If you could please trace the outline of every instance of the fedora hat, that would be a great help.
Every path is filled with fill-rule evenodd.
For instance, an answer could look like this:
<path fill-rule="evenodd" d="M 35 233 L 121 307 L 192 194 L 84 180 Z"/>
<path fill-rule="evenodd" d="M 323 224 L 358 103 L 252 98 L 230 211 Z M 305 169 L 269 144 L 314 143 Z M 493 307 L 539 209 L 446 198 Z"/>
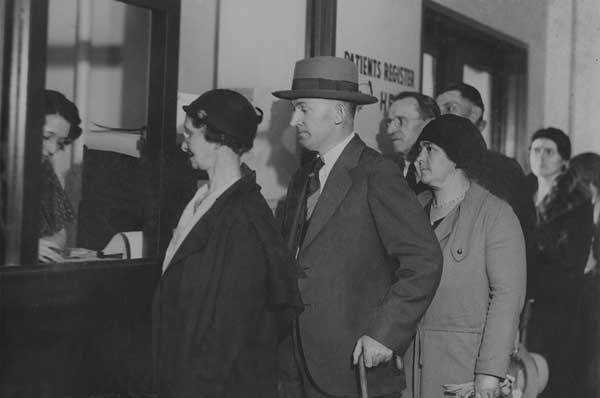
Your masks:
<path fill-rule="evenodd" d="M 358 87 L 358 71 L 356 65 L 351 61 L 341 58 L 329 56 L 318 56 L 297 61 L 294 70 L 294 75 L 291 90 L 284 90 L 272 92 L 274 96 L 285 99 L 314 98 L 332 99 L 346 101 L 361 105 L 374 103 L 378 100 L 373 96 L 361 93 Z"/>

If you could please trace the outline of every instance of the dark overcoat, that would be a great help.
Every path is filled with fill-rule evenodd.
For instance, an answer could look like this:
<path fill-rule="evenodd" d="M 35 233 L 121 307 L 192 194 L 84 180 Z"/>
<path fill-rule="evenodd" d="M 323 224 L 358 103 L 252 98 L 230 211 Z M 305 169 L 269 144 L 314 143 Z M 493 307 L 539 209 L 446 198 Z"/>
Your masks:
<path fill-rule="evenodd" d="M 582 358 L 586 349 L 577 343 L 581 338 L 582 316 L 581 309 L 584 287 L 584 270 L 589 253 L 593 232 L 593 207 L 584 190 L 578 187 L 568 191 L 562 188 L 567 176 L 563 174 L 557 178 L 556 186 L 551 192 L 537 207 L 538 218 L 537 229 L 537 261 L 532 271 L 532 297 L 535 301 L 532 308 L 532 315 L 528 325 L 527 346 L 530 351 L 542 354 L 548 362 L 550 375 L 548 385 L 545 390 L 545 397 L 561 397 L 571 395 L 574 387 L 580 385 L 580 376 L 575 372 L 580 368 L 572 362 L 576 358 Z"/>
<path fill-rule="evenodd" d="M 299 282 L 301 294 L 306 307 L 299 319 L 299 335 L 308 372 L 322 391 L 339 396 L 357 396 L 355 371 L 351 366 L 351 356 L 355 343 L 361 335 L 366 334 L 400 354 L 404 353 L 413 337 L 418 322 L 432 299 L 440 279 L 442 260 L 440 248 L 423 209 L 406 183 L 398 166 L 366 146 L 356 135 L 346 147 L 332 168 L 314 211 L 299 253 L 298 260 L 306 275 Z M 399 377 L 393 366 L 382 366 L 368 371 L 369 393 L 374 396 L 401 392 L 404 378 Z M 289 187 L 283 222 L 285 236 L 293 229 L 291 215 L 295 213 L 307 170 L 301 169 L 294 176 Z"/>
<path fill-rule="evenodd" d="M 284 316 L 287 308 L 302 308 L 297 287 L 297 271 L 292 257 L 283 243 L 271 212 L 252 176 L 245 176 L 222 194 L 191 230 L 174 255 L 156 290 L 153 313 L 155 357 L 157 386 L 161 397 L 273 397 L 276 393 L 276 350 L 278 341 L 289 329 L 290 316 Z"/>

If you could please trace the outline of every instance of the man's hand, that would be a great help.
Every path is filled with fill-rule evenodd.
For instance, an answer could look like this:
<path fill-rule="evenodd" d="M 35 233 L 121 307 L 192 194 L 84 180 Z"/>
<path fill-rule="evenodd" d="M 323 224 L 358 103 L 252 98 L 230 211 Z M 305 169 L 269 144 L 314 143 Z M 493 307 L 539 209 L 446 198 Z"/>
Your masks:
<path fill-rule="evenodd" d="M 475 398 L 493 398 L 499 396 L 499 391 L 500 379 L 494 376 L 482 374 L 476 374 L 475 379 Z"/>
<path fill-rule="evenodd" d="M 390 349 L 367 335 L 364 335 L 358 339 L 354 348 L 353 355 L 353 364 L 357 365 L 361 352 L 363 355 L 365 366 L 368 368 L 374 367 L 391 360 L 394 352 Z"/>

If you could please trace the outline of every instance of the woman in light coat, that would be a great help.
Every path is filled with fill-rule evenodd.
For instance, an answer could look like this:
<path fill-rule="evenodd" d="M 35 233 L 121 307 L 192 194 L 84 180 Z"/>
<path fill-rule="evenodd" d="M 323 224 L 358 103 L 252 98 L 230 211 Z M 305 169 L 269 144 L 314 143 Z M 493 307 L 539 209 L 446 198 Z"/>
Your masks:
<path fill-rule="evenodd" d="M 508 203 L 491 193 L 482 186 L 488 185 L 484 166 L 486 153 L 485 145 L 478 130 L 466 119 L 452 115 L 444 115 L 426 125 L 417 143 L 421 149 L 417 162 L 421 180 L 432 189 L 419 195 L 442 247 L 444 259 L 442 278 L 434 299 L 423 317 L 413 344 L 405 355 L 407 387 L 404 397 L 435 398 L 445 396 L 444 392 L 475 390 L 476 396 L 495 397 L 507 373 L 510 357 L 514 350 L 520 312 L 524 301 L 526 285 L 526 272 L 524 240 L 519 222 Z"/>

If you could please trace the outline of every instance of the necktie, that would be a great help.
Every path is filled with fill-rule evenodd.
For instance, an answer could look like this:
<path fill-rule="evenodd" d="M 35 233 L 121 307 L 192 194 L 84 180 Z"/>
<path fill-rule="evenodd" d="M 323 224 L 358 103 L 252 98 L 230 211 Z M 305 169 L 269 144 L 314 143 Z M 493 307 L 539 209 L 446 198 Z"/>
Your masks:
<path fill-rule="evenodd" d="M 313 163 L 312 167 L 308 175 L 308 178 L 306 192 L 306 220 L 310 219 L 314 210 L 320 194 L 320 186 L 319 173 L 320 169 L 324 166 L 324 163 L 320 156 L 317 156 Z"/>
<path fill-rule="evenodd" d="M 417 185 L 417 181 L 416 166 L 411 162 L 408 168 L 407 172 L 406 177 L 405 177 L 408 184 L 411 188 L 413 188 Z"/>
<path fill-rule="evenodd" d="M 297 208 L 292 217 L 292 227 L 287 238 L 290 249 L 294 250 L 296 259 L 297 257 L 309 223 L 309 219 L 316 204 L 319 194 L 320 187 L 319 174 L 319 170 L 323 167 L 324 163 L 320 157 L 316 157 L 312 162 L 309 167 L 300 197 Z M 312 208 L 309 210 L 309 205 Z"/>

